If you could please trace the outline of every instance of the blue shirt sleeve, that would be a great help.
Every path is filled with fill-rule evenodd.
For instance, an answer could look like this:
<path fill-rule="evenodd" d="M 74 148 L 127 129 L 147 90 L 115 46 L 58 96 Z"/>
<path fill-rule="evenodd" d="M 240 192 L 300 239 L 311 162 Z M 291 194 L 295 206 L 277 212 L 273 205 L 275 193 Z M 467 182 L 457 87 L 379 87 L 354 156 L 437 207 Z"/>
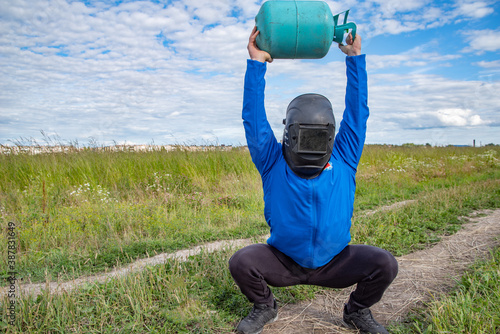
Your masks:
<path fill-rule="evenodd" d="M 366 63 L 364 54 L 357 56 L 346 56 L 346 65 L 347 83 L 345 101 L 345 108 L 342 121 L 337 136 L 336 134 L 332 155 L 336 158 L 340 159 L 348 165 L 356 172 L 359 161 L 361 157 L 366 135 L 366 125 L 369 114 L 368 101 Z"/>
<path fill-rule="evenodd" d="M 264 176 L 271 168 L 281 153 L 281 146 L 276 139 L 267 118 L 264 105 L 265 75 L 267 67 L 266 63 L 262 63 L 254 60 L 247 60 L 247 70 L 245 76 L 244 92 L 242 116 L 247 143 L 253 162 L 261 175 Z"/>

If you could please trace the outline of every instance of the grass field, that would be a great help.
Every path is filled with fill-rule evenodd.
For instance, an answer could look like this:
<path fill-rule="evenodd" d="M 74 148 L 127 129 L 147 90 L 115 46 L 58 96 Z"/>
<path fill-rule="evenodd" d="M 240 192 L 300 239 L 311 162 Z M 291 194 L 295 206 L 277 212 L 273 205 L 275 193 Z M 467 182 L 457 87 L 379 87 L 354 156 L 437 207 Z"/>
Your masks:
<path fill-rule="evenodd" d="M 264 221 L 261 181 L 245 148 L 235 148 L 230 151 L 222 150 L 191 152 L 185 150 L 142 152 L 103 152 L 89 149 L 76 153 L 63 153 L 0 155 L 0 224 L 5 232 L 0 244 L 0 273 L 6 286 L 9 275 L 8 258 L 8 222 L 15 222 L 16 240 L 16 277 L 23 282 L 39 282 L 68 279 L 105 271 L 144 257 L 185 248 L 208 241 L 261 236 L 269 231 Z M 16 323 L 12 326 L 6 323 L 7 299 L 2 302 L 0 328 L 12 333 L 80 332 L 95 333 L 228 333 L 250 306 L 235 286 L 227 269 L 227 261 L 234 250 L 209 254 L 200 254 L 183 263 L 173 261 L 103 284 L 85 286 L 69 293 L 18 299 Z M 467 215 L 476 210 L 500 207 L 500 147 L 494 146 L 477 148 L 412 146 L 394 147 L 370 145 L 365 148 L 357 176 L 357 188 L 352 234 L 354 243 L 367 243 L 388 249 L 395 255 L 401 255 L 430 246 L 442 236 L 456 232 Z M 300 287 L 275 289 L 279 300 L 292 302 L 312 297 L 318 288 Z M 400 200 L 418 200 L 404 207 L 367 216 L 365 212 Z M 412 328 L 432 332 L 438 325 L 428 325 L 425 309 Z"/>

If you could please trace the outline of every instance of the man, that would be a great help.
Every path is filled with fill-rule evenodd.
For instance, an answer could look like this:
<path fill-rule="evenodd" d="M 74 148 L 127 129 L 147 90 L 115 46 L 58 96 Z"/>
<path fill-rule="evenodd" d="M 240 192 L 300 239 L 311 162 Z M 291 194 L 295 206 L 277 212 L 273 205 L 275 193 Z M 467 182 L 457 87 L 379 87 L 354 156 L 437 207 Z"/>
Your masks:
<path fill-rule="evenodd" d="M 260 333 L 265 325 L 277 320 L 278 306 L 268 285 L 279 287 L 304 284 L 335 288 L 343 288 L 357 284 L 344 308 L 343 319 L 347 326 L 358 329 L 365 333 L 387 333 L 386 329 L 374 320 L 369 308 L 381 299 L 383 293 L 397 275 L 397 261 L 389 252 L 372 246 L 364 245 L 349 245 L 351 221 L 355 190 L 355 176 L 365 140 L 366 124 L 369 112 L 367 104 L 367 76 L 365 68 L 365 55 L 361 55 L 361 36 L 348 36 L 346 45 L 338 45 L 346 55 L 347 83 L 345 102 L 346 107 L 338 133 L 335 137 L 335 122 L 330 102 L 323 96 L 316 94 L 304 94 L 294 99 L 287 108 L 282 145 L 277 141 L 267 120 L 264 107 L 264 98 L 266 62 L 272 63 L 271 56 L 257 47 L 256 38 L 259 33 L 255 27 L 249 39 L 248 49 L 250 58 L 247 62 L 242 116 L 248 145 L 252 159 L 262 178 L 265 206 L 265 218 L 271 229 L 271 235 L 266 244 L 257 244 L 246 247 L 236 252 L 229 261 L 230 272 L 242 292 L 254 306 L 249 315 L 240 322 L 237 328 L 238 333 L 251 334 Z"/>

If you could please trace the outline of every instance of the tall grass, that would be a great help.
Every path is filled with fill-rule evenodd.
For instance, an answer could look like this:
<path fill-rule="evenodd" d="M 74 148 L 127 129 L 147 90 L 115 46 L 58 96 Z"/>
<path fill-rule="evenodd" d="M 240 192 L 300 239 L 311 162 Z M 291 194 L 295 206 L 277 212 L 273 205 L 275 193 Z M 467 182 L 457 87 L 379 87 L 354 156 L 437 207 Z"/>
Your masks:
<path fill-rule="evenodd" d="M 55 333 L 59 332 L 94 333 L 229 333 L 240 318 L 248 312 L 248 303 L 234 283 L 228 270 L 220 270 L 227 267 L 227 261 L 235 249 L 229 249 L 212 254 L 204 253 L 192 257 L 188 262 L 180 263 L 175 260 L 169 260 L 164 264 L 147 268 L 143 271 L 102 284 L 90 284 L 72 292 L 59 295 L 43 294 L 37 297 L 27 296 L 19 300 L 19 310 L 16 319 L 16 327 L 3 325 L 7 333 Z M 277 298 L 283 303 L 312 298 L 316 289 L 297 286 L 275 290 Z"/>
<path fill-rule="evenodd" d="M 19 239 L 18 271 L 20 280 L 39 282 L 49 279 L 64 279 L 105 270 L 150 255 L 180 249 L 204 242 L 220 239 L 248 237 L 267 233 L 267 225 L 263 220 L 261 180 L 245 148 L 237 148 L 230 151 L 222 150 L 191 152 L 186 150 L 142 152 L 103 152 L 90 149 L 73 153 L 0 155 L 0 223 L 4 226 L 10 221 L 15 222 Z M 391 203 L 398 200 L 415 198 L 419 193 L 484 180 L 500 178 L 498 148 L 455 148 L 367 146 L 359 167 L 355 210 L 357 211 Z M 7 276 L 6 257 L 2 252 L 0 260 L 0 275 Z"/>
<path fill-rule="evenodd" d="M 44 281 L 46 271 L 54 278 L 99 271 L 149 255 L 178 249 L 211 240 L 250 236 L 263 233 L 261 192 L 256 173 L 244 149 L 235 149 L 230 152 L 218 151 L 205 152 L 167 151 L 141 153 L 125 152 L 103 152 L 87 151 L 69 154 L 23 155 L 0 156 L 0 194 L 3 223 L 15 220 L 19 237 L 19 276 L 35 281 Z M 5 259 L 0 260 L 0 273 L 5 273 Z"/>
<path fill-rule="evenodd" d="M 19 240 L 17 267 L 19 279 L 38 281 L 65 279 L 97 272 L 163 251 L 170 251 L 211 240 L 258 236 L 269 231 L 263 217 L 261 181 L 245 148 L 228 151 L 190 152 L 185 151 L 136 153 L 130 152 L 98 152 L 90 150 L 76 153 L 0 155 L 0 209 L 2 226 L 15 221 Z M 355 215 L 353 222 L 353 242 L 380 246 L 400 255 L 431 245 L 443 235 L 454 233 L 463 221 L 462 217 L 477 209 L 500 207 L 500 148 L 454 148 L 366 146 L 358 171 Z M 26 296 L 19 300 L 19 314 L 15 327 L 3 326 L 11 333 L 43 332 L 210 333 L 228 332 L 248 309 L 248 304 L 231 279 L 226 265 L 233 250 L 212 254 L 202 254 L 185 263 L 173 262 L 103 284 L 90 285 L 62 295 L 43 294 L 38 297 Z M 281 301 L 293 301 L 311 296 L 316 290 L 308 286 L 276 290 Z M 363 211 L 405 199 L 418 200 L 400 209 L 366 215 Z M 0 273 L 7 277 L 6 247 L 0 247 Z M 6 314 L 5 299 L 0 312 Z"/>
<path fill-rule="evenodd" d="M 417 194 L 423 191 L 450 187 L 482 180 L 499 178 L 500 149 L 498 146 L 478 148 L 464 147 L 396 146 L 372 145 L 365 147 L 358 170 L 355 209 L 368 209 L 390 202 L 412 198 Z"/>

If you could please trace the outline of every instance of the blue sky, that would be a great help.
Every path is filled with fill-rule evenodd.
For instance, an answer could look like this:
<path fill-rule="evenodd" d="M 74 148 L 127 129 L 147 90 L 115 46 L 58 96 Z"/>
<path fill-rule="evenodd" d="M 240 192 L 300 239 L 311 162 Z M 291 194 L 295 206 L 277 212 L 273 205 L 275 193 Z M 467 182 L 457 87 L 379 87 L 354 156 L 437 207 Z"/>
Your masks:
<path fill-rule="evenodd" d="M 31 138 L 43 143 L 43 135 L 85 145 L 96 142 L 102 145 L 117 143 L 140 144 L 245 144 L 241 115 L 243 80 L 248 55 L 246 47 L 261 1 L 236 0 L 130 1 L 0 0 L 0 144 L 11 145 Z M 408 143 L 440 145 L 500 143 L 500 1 L 348 0 L 344 1 L 326 1 L 334 14 L 350 9 L 349 21 L 355 21 L 363 41 L 363 53 L 367 54 L 370 118 L 368 124 L 367 143 L 403 144 Z M 341 121 L 345 91 L 345 57 L 334 44 L 327 56 L 319 60 L 277 60 L 268 65 L 266 99 L 268 118 L 278 139 L 283 131 L 282 120 L 288 103 L 297 95 L 310 92 L 322 93 L 331 100 L 337 120 Z"/>

